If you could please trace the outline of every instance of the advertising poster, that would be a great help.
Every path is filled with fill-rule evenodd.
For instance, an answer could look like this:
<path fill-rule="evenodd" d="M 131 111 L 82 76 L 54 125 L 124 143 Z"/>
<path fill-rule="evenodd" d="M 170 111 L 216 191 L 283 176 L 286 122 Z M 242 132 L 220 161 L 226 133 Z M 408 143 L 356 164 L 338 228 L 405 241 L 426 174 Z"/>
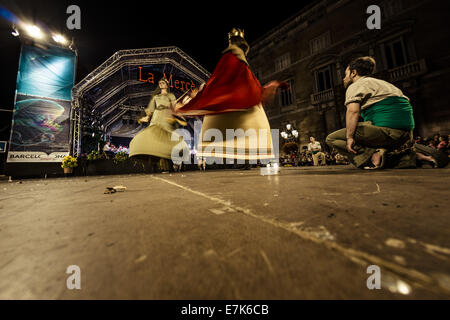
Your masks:
<path fill-rule="evenodd" d="M 45 48 L 23 45 L 20 60 L 12 128 L 7 162 L 61 162 L 63 157 L 69 154 L 70 130 L 71 91 L 74 84 L 76 54 L 71 50 L 50 46 Z"/>

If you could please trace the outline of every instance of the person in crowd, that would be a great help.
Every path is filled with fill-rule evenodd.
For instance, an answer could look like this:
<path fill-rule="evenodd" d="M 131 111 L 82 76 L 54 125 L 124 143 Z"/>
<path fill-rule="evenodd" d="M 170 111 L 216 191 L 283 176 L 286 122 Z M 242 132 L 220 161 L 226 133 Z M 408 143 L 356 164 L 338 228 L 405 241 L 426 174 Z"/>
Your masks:
<path fill-rule="evenodd" d="M 305 152 L 304 151 L 300 153 L 299 160 L 299 166 L 306 166 L 307 164 L 307 157 Z"/>
<path fill-rule="evenodd" d="M 424 141 L 422 137 L 421 136 L 417 136 L 414 141 L 414 143 L 424 144 Z"/>
<path fill-rule="evenodd" d="M 307 156 L 307 160 L 308 166 L 312 166 L 314 165 L 313 156 L 312 158 L 312 153 L 308 153 Z"/>
<path fill-rule="evenodd" d="M 446 153 L 447 152 L 448 142 L 446 137 L 444 136 L 440 136 L 439 139 L 439 144 L 437 145 L 437 149 L 441 151 Z"/>
<path fill-rule="evenodd" d="M 291 162 L 295 162 L 295 154 L 292 152 L 290 155 L 290 160 Z"/>
<path fill-rule="evenodd" d="M 339 153 L 337 153 L 335 159 L 337 160 L 335 160 L 337 165 L 347 165 L 348 163 L 343 155 Z"/>
<path fill-rule="evenodd" d="M 432 139 L 433 140 L 436 147 L 438 146 L 436 145 L 438 145 L 440 141 L 439 142 L 440 134 L 438 133 L 434 135 Z"/>
<path fill-rule="evenodd" d="M 110 151 L 111 147 L 111 143 L 109 141 L 107 142 L 106 142 L 103 148 L 103 151 Z"/>
<path fill-rule="evenodd" d="M 436 143 L 434 139 L 433 139 L 429 141 L 428 146 L 428 147 L 436 149 Z"/>
<path fill-rule="evenodd" d="M 327 165 L 331 165 L 335 164 L 335 159 L 334 155 L 330 154 L 332 153 L 326 152 L 325 155 L 326 163 Z"/>
<path fill-rule="evenodd" d="M 198 162 L 197 160 L 199 170 L 204 171 L 206 171 L 206 162 L 205 158 L 201 157 L 198 157 Z"/>
<path fill-rule="evenodd" d="M 108 143 L 107 141 L 103 148 L 103 153 L 105 154 L 105 158 L 108 159 L 110 159 L 114 157 L 114 152 L 112 152 L 111 144 L 108 140 Z"/>
<path fill-rule="evenodd" d="M 314 166 L 325 165 L 326 165 L 326 162 L 325 155 L 322 151 L 322 149 L 321 145 L 319 141 L 316 141 L 314 137 L 310 137 L 310 142 L 308 145 L 308 151 L 311 152 L 313 160 Z"/>

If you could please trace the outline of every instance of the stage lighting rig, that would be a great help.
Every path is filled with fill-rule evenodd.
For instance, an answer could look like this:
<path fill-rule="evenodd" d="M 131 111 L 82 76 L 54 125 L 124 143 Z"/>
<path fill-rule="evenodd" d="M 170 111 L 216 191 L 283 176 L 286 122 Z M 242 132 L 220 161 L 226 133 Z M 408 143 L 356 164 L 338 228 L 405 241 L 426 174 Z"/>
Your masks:
<path fill-rule="evenodd" d="M 13 30 L 11 34 L 15 37 L 18 37 L 20 34 L 17 28 L 15 28 L 17 27 L 13 25 L 12 28 Z"/>
<path fill-rule="evenodd" d="M 36 39 L 42 39 L 44 38 L 44 34 L 42 32 L 40 28 L 35 25 L 31 25 L 31 24 L 29 25 L 25 25 L 25 28 L 24 28 L 29 36 Z"/>
<path fill-rule="evenodd" d="M 53 43 L 61 47 L 67 48 L 73 51 L 76 51 L 75 45 L 73 37 L 71 41 L 63 35 L 59 33 L 47 31 L 45 27 L 43 29 L 34 24 L 30 23 L 19 23 L 18 25 L 14 24 L 10 27 L 12 28 L 11 34 L 15 37 L 19 37 L 19 36 L 32 41 L 37 44 L 48 45 Z"/>
<path fill-rule="evenodd" d="M 68 41 L 63 35 L 59 34 L 53 34 L 53 37 L 52 37 L 55 42 L 60 44 L 65 45 L 69 42 Z"/>

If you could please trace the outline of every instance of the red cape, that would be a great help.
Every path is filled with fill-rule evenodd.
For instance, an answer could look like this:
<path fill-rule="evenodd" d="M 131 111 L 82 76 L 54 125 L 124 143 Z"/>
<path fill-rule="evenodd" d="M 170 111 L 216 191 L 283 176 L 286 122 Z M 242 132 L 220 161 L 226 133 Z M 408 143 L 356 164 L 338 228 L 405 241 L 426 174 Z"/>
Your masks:
<path fill-rule="evenodd" d="M 232 52 L 228 52 L 223 55 L 203 90 L 198 93 L 196 97 L 186 104 L 175 111 L 187 115 L 198 115 L 217 114 L 227 112 L 237 111 L 250 108 L 259 104 L 265 99 L 264 93 L 266 88 L 262 87 L 259 81 L 253 74 L 246 63 L 240 60 Z M 272 96 L 275 92 L 273 82 L 269 87 Z M 279 83 L 275 86 L 278 87 Z"/>

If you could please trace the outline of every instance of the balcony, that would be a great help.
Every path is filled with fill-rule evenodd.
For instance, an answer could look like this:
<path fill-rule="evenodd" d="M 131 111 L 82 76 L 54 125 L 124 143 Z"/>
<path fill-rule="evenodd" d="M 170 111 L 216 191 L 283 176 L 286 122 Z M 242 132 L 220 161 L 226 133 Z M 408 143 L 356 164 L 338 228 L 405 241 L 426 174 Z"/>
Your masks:
<path fill-rule="evenodd" d="M 408 79 L 426 73 L 427 69 L 426 64 L 424 59 L 418 61 L 399 67 L 394 69 L 388 70 L 389 77 L 389 81 L 394 82 L 395 82 Z"/>
<path fill-rule="evenodd" d="M 334 101 L 335 97 L 335 94 L 333 89 L 329 89 L 329 90 L 322 91 L 311 95 L 311 103 L 314 105 L 316 105 L 329 102 L 332 101 Z"/>

